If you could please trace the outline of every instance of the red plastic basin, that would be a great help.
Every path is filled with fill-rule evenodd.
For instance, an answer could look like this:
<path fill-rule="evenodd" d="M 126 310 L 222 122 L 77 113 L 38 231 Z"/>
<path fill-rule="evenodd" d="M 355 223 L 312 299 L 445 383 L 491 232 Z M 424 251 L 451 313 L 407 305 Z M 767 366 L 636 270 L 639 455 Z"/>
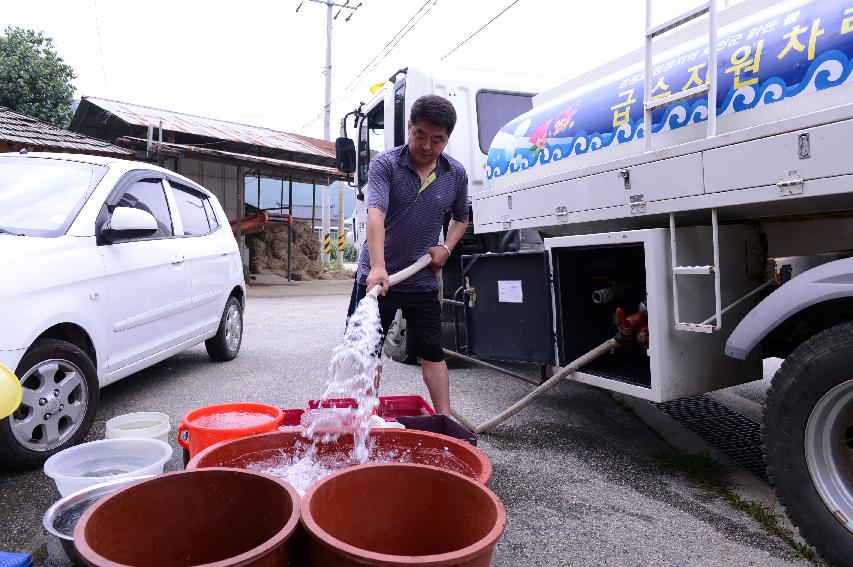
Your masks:
<path fill-rule="evenodd" d="M 480 449 L 456 438 L 431 432 L 401 429 L 372 429 L 369 436 L 369 442 L 373 448 L 371 455 L 402 455 L 409 462 L 433 465 L 460 473 L 484 485 L 488 485 L 493 469 L 491 461 Z M 304 436 L 304 430 L 295 429 L 287 431 L 279 431 L 231 440 L 207 448 L 193 457 L 187 465 L 187 470 L 210 467 L 225 467 L 263 469 L 266 463 L 281 462 L 283 456 L 292 459 L 304 457 L 311 444 L 310 440 Z M 317 457 L 343 461 L 353 453 L 353 435 L 347 434 L 332 442 L 318 444 Z"/>

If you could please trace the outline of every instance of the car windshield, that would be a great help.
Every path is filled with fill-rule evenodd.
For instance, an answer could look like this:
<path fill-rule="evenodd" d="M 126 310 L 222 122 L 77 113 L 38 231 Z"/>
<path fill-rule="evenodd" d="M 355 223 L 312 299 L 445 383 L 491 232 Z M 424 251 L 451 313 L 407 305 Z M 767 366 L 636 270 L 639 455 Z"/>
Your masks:
<path fill-rule="evenodd" d="M 28 158 L 9 157 L 0 159 L 0 238 L 8 234 L 35 236 L 57 236 L 65 233 L 91 191 L 106 172 L 106 167 L 92 164 L 64 160 L 32 157 Z"/>

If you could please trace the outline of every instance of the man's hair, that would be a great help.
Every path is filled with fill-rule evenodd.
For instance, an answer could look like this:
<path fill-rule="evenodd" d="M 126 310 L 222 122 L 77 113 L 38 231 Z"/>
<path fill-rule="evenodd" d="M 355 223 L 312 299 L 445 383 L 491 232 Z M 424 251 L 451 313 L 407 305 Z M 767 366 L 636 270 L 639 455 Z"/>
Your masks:
<path fill-rule="evenodd" d="M 456 112 L 452 104 L 446 99 L 437 95 L 426 95 L 417 99 L 413 104 L 411 109 L 410 118 L 411 123 L 414 124 L 423 121 L 446 128 L 448 136 L 451 134 L 455 126 L 457 117 Z"/>

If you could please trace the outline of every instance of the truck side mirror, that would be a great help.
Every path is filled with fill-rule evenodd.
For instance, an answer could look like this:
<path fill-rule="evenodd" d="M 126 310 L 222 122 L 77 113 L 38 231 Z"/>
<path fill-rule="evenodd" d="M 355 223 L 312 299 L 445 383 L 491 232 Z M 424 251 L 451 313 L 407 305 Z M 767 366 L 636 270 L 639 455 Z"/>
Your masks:
<path fill-rule="evenodd" d="M 337 169 L 344 173 L 351 174 L 356 171 L 356 152 L 354 142 L 350 138 L 340 137 L 335 141 Z"/>

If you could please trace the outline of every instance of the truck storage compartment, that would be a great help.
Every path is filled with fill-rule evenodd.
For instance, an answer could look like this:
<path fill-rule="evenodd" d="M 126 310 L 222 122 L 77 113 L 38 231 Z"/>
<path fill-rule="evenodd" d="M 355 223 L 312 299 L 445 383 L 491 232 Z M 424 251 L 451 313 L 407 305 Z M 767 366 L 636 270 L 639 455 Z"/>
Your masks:
<path fill-rule="evenodd" d="M 469 352 L 477 357 L 485 359 L 552 364 L 554 360 L 554 353 L 552 333 L 553 322 L 547 260 L 545 252 L 521 252 L 515 253 L 470 255 L 463 257 L 463 269 L 466 273 L 468 285 L 466 296 L 466 318 Z"/>
<path fill-rule="evenodd" d="M 669 229 L 647 229 L 545 239 L 554 274 L 554 304 L 559 362 L 564 365 L 615 335 L 617 331 L 617 307 L 632 325 L 634 339 L 574 373 L 571 379 L 654 401 L 666 401 L 761 378 L 761 359 L 757 354 L 743 362 L 724 356 L 725 340 L 738 320 L 754 305 L 755 299 L 748 299 L 723 316 L 723 330 L 712 333 L 688 332 L 674 329 Z M 722 306 L 726 307 L 762 284 L 763 274 L 757 229 L 748 225 L 719 226 L 720 264 Z M 680 317 L 685 323 L 702 323 L 715 313 L 714 275 L 679 275 Z M 688 266 L 714 265 L 711 226 L 676 228 L 678 264 Z"/>
<path fill-rule="evenodd" d="M 552 251 L 556 292 L 555 303 L 561 315 L 558 319 L 558 349 L 561 365 L 570 362 L 616 334 L 617 330 L 616 310 L 620 308 L 625 316 L 640 312 L 646 306 L 646 281 L 644 248 L 641 244 L 601 247 L 560 248 Z M 625 344 L 590 364 L 584 369 L 587 373 L 647 388 L 651 386 L 649 358 L 644 344 Z"/>

